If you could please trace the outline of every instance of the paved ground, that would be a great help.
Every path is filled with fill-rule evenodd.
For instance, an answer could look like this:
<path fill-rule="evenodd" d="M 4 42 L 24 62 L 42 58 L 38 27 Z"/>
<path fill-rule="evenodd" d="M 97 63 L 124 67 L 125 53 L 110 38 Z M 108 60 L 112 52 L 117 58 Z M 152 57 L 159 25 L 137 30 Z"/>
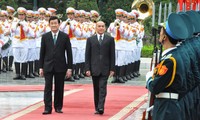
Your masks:
<path fill-rule="evenodd" d="M 5 116 L 9 114 L 17 111 L 24 108 L 29 105 L 33 104 L 42 100 L 43 98 L 43 92 L 39 91 L 34 91 L 36 92 L 0 92 L 0 107 L 1 105 L 0 114 L 0 119 Z M 24 80 L 13 80 L 14 73 L 13 72 L 9 72 L 7 73 L 1 73 L 0 76 L 0 87 L 2 86 L 17 85 L 39 85 L 44 84 L 44 79 L 42 78 L 37 78 Z M 149 69 L 150 63 L 150 59 L 144 58 L 142 58 L 141 61 L 141 65 L 140 70 L 141 76 L 137 78 L 135 78 L 123 84 L 115 83 L 117 85 L 133 86 L 137 86 L 140 85 L 145 86 L 145 75 L 146 73 Z M 145 106 L 146 105 L 143 105 L 135 112 L 126 119 L 127 120 L 136 120 L 141 119 L 142 111 L 144 110 Z M 65 82 L 65 84 L 88 84 L 92 83 L 91 78 L 86 77 L 85 79 L 82 79 L 75 82 Z M 110 83 L 111 79 L 109 79 L 109 84 L 113 84 L 114 83 Z"/>

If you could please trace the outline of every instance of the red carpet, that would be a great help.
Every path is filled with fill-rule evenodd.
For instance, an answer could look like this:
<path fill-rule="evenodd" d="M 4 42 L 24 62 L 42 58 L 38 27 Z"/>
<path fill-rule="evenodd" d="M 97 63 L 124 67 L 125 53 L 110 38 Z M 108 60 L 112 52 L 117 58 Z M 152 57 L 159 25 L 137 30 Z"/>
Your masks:
<path fill-rule="evenodd" d="M 44 108 L 41 104 L 43 105 L 43 102 L 37 103 L 22 110 L 6 117 L 3 119 L 32 120 L 107 120 L 114 116 L 115 115 L 122 109 L 138 98 L 147 93 L 147 90 L 142 85 L 141 87 L 135 86 L 121 86 L 109 85 L 105 107 L 105 111 L 104 115 L 95 115 L 94 112 L 93 94 L 93 90 L 92 85 L 67 85 L 64 87 L 70 91 L 77 90 L 77 91 L 68 95 L 64 96 L 64 101 L 63 114 L 59 114 L 54 112 L 54 109 L 51 115 L 42 115 Z M 126 115 L 130 114 L 129 112 L 135 110 L 135 107 L 130 109 L 131 110 L 121 117 L 115 118 L 113 120 L 123 119 L 127 116 Z M 144 99 L 142 99 L 136 107 L 136 108 L 140 106 L 144 101 Z M 36 106 L 39 104 L 41 105 L 37 108 L 33 109 L 35 108 L 32 106 Z"/>

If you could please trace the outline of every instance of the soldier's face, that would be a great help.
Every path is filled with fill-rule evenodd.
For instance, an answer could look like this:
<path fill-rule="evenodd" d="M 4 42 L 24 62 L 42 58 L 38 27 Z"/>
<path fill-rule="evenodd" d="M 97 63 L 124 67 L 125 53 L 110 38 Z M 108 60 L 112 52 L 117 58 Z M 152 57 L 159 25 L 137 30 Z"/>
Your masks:
<path fill-rule="evenodd" d="M 164 42 L 164 40 L 166 36 L 164 32 L 164 28 L 161 28 L 159 41 L 162 45 Z"/>
<path fill-rule="evenodd" d="M 100 21 L 101 22 L 97 22 L 96 27 L 96 32 L 99 34 L 103 34 L 105 32 L 106 28 L 105 27 L 105 23 Z"/>
<path fill-rule="evenodd" d="M 18 18 L 21 20 L 24 20 L 26 16 L 24 15 L 26 14 L 18 14 Z"/>
<path fill-rule="evenodd" d="M 71 19 L 72 21 L 74 18 L 74 14 L 72 13 L 67 13 L 67 18 Z"/>
<path fill-rule="evenodd" d="M 45 17 L 45 13 L 40 13 L 40 19 L 42 19 L 42 21 Z"/>
<path fill-rule="evenodd" d="M 55 33 L 59 30 L 59 27 L 60 25 L 57 19 L 53 20 L 51 20 L 49 24 L 51 31 Z"/>

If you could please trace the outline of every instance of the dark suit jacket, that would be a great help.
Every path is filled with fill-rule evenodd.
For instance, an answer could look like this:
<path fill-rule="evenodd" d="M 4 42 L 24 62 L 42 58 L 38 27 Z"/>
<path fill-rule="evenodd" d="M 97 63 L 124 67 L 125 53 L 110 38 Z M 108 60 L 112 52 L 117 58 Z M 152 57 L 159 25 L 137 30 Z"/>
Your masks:
<path fill-rule="evenodd" d="M 104 37 L 102 42 L 100 46 L 97 36 L 97 35 L 90 37 L 87 40 L 86 46 L 85 61 L 85 67 L 86 71 L 91 71 L 91 75 L 94 76 L 99 76 L 100 74 L 108 76 L 110 71 L 114 71 L 115 61 L 115 47 L 114 38 L 109 36 L 105 34 L 104 33 Z"/>
<path fill-rule="evenodd" d="M 66 72 L 67 69 L 72 69 L 72 52 L 70 40 L 67 34 L 63 33 L 64 32 L 59 31 L 57 38 L 56 44 L 54 45 L 52 34 L 53 33 L 49 32 L 43 35 L 42 38 L 41 44 L 40 57 L 40 68 L 43 68 L 44 72 L 52 72 L 53 70 L 56 72 Z M 66 64 L 65 51 L 67 52 L 67 62 Z"/>

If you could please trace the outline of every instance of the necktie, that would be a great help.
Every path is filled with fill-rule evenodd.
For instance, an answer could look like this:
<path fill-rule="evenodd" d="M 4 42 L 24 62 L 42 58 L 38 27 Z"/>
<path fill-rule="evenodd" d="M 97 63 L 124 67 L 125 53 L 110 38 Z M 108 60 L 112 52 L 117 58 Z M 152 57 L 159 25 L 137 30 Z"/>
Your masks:
<path fill-rule="evenodd" d="M 53 39 L 55 45 L 56 43 L 56 35 L 55 33 Z"/>
<path fill-rule="evenodd" d="M 102 41 L 102 36 L 100 34 L 99 41 L 100 46 L 101 44 L 103 40 Z"/>

